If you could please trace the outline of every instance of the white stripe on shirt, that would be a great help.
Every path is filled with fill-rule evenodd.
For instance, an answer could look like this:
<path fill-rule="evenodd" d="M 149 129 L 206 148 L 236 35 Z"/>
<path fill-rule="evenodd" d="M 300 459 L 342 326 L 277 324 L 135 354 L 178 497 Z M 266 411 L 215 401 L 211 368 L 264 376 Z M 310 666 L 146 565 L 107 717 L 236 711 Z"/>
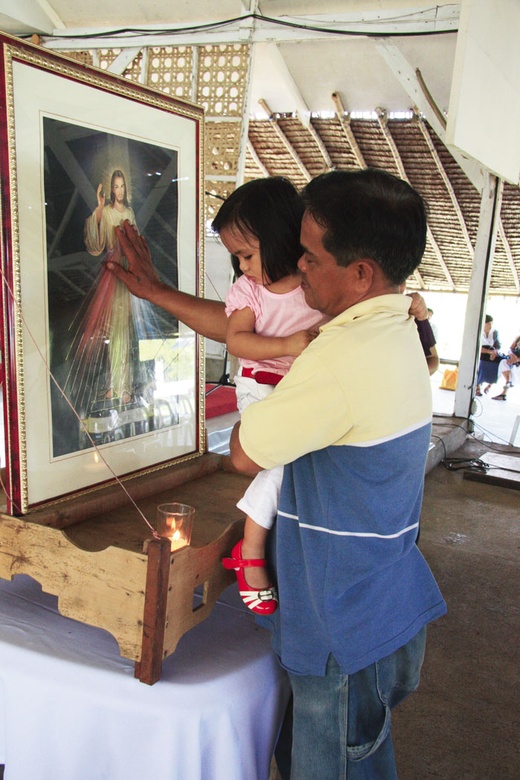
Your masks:
<path fill-rule="evenodd" d="M 380 438 L 362 441 L 351 441 L 347 444 L 339 445 L 332 444 L 331 446 L 343 446 L 367 448 L 367 447 L 376 446 L 382 443 L 393 441 L 422 428 L 431 423 L 432 418 L 430 416 L 412 425 L 394 432 L 386 436 Z"/>
<path fill-rule="evenodd" d="M 297 516 L 279 510 L 278 515 L 291 519 L 297 520 L 300 528 L 305 528 L 337 536 L 348 536 L 353 537 L 391 539 L 397 538 L 412 530 L 416 530 L 420 524 L 418 523 L 413 524 L 393 534 L 381 534 L 366 532 L 360 532 L 338 531 L 305 523 L 300 523 Z"/>

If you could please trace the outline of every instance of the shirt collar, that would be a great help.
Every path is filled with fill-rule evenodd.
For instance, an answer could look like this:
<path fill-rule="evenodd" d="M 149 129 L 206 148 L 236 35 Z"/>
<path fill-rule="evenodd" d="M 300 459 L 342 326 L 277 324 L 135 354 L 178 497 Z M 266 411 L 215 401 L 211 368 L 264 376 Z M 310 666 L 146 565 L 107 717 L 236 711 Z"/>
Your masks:
<path fill-rule="evenodd" d="M 328 328 L 346 324 L 359 317 L 369 314 L 384 313 L 409 315 L 408 314 L 411 303 L 411 299 L 407 296 L 402 294 L 385 294 L 365 300 L 350 307 L 322 326 L 319 330 L 324 331 Z"/>

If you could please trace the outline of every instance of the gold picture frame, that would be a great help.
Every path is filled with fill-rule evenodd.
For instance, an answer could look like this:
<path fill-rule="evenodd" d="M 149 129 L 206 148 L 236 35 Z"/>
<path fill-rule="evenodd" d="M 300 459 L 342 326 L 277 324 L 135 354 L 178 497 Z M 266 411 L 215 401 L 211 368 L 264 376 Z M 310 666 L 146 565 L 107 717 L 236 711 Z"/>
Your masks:
<path fill-rule="evenodd" d="M 116 217 L 130 217 L 149 245 L 156 268 L 165 281 L 190 294 L 203 295 L 203 109 L 2 34 L 0 40 L 2 106 L 0 124 L 2 319 L 2 336 L 7 509 L 10 514 L 25 515 L 31 509 L 183 460 L 199 457 L 204 451 L 204 377 L 203 340 L 165 312 L 134 299 L 106 269 L 106 260 L 121 262 L 108 227 L 102 228 L 105 213 L 121 208 Z M 118 202 L 117 185 L 125 191 Z"/>

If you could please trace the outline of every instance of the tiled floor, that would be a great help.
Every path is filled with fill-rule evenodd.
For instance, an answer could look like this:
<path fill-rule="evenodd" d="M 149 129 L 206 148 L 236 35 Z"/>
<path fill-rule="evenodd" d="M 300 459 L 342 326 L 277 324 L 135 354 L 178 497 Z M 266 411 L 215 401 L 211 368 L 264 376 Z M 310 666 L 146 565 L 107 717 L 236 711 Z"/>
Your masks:
<path fill-rule="evenodd" d="M 511 436 L 516 419 L 520 414 L 520 375 L 516 385 L 508 390 L 506 401 L 493 400 L 493 396 L 502 393 L 502 382 L 492 387 L 489 393 L 475 398 L 475 411 L 472 417 L 475 428 L 474 434 L 479 440 L 503 444 L 511 443 Z M 434 413 L 453 414 L 454 404 L 454 392 L 440 389 L 440 385 L 444 368 L 443 366 L 431 379 Z M 520 430 L 518 430 L 514 443 L 516 447 L 520 447 Z"/>

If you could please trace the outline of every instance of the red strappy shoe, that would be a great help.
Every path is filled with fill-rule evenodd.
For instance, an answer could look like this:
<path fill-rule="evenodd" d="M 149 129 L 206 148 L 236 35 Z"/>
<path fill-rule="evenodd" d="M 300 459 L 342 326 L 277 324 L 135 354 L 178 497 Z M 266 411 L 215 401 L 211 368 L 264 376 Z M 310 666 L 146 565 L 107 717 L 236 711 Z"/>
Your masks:
<path fill-rule="evenodd" d="M 231 552 L 231 557 L 222 559 L 223 567 L 229 570 L 235 570 L 238 583 L 240 596 L 248 608 L 256 614 L 267 615 L 274 613 L 278 606 L 278 599 L 276 590 L 272 584 L 267 589 L 259 590 L 253 590 L 248 584 L 244 575 L 243 569 L 247 567 L 266 567 L 266 559 L 242 559 L 242 539 L 234 547 Z"/>

